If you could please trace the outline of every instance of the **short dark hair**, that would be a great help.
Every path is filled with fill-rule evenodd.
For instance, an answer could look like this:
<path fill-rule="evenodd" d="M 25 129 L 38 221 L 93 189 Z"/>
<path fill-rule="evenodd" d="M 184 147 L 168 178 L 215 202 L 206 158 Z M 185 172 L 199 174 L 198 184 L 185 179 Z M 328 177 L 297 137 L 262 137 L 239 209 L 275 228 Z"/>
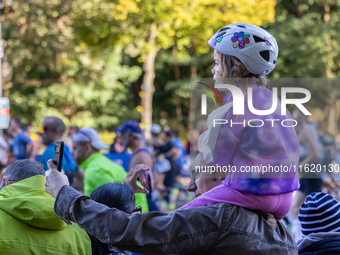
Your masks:
<path fill-rule="evenodd" d="M 61 135 L 65 132 L 66 128 L 65 124 L 64 123 L 60 118 L 54 117 L 47 117 L 45 118 L 52 122 L 52 124 L 55 128 L 61 132 Z"/>
<path fill-rule="evenodd" d="M 4 137 L 13 138 L 13 136 L 12 135 L 8 133 L 8 129 L 4 131 L 3 135 Z"/>
<path fill-rule="evenodd" d="M 43 167 L 40 163 L 26 159 L 22 160 L 18 160 L 13 163 L 5 172 L 3 176 L 5 176 L 12 179 L 17 182 L 37 175 L 45 175 L 45 171 Z"/>
<path fill-rule="evenodd" d="M 29 125 L 24 125 L 23 130 L 23 131 L 27 131 L 29 126 L 30 127 L 33 125 L 31 124 L 27 124 Z"/>
<path fill-rule="evenodd" d="M 21 128 L 24 126 L 21 120 L 19 119 L 21 118 L 13 118 L 10 120 L 14 122 Z"/>
<path fill-rule="evenodd" d="M 172 135 L 176 137 L 180 136 L 179 135 L 179 131 L 174 129 L 172 130 L 171 131 Z"/>
<path fill-rule="evenodd" d="M 325 126 L 322 124 L 318 124 L 317 127 L 317 129 L 321 130 L 325 132 L 326 130 Z"/>
<path fill-rule="evenodd" d="M 103 204 L 109 207 L 118 209 L 127 213 L 131 213 L 135 207 L 135 196 L 132 189 L 128 185 L 117 183 L 109 183 L 101 186 L 96 189 L 90 194 L 90 198 L 95 201 L 99 203 Z"/>

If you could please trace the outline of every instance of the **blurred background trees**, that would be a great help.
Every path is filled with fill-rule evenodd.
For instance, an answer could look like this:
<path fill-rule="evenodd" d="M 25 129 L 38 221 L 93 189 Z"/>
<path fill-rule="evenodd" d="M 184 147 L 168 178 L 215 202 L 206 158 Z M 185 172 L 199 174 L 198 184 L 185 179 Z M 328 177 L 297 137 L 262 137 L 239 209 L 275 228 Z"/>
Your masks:
<path fill-rule="evenodd" d="M 6 52 L 12 75 L 3 86 L 5 96 L 11 99 L 11 115 L 23 118 L 25 122 L 37 124 L 47 115 L 61 116 L 68 125 L 91 126 L 98 129 L 109 130 L 128 119 L 141 120 L 146 129 L 153 121 L 183 130 L 187 130 L 189 113 L 190 78 L 201 77 L 210 77 L 213 64 L 212 52 L 206 41 L 221 27 L 234 22 L 247 22 L 262 26 L 270 31 L 277 39 L 280 49 L 277 68 L 270 74 L 269 78 L 303 77 L 338 77 L 340 64 L 339 23 L 339 1 L 333 0 L 261 0 L 263 1 L 173 0 L 158 1 L 152 0 L 63 0 L 18 0 L 5 7 L 2 13 L 3 37 L 6 42 Z M 339 120 L 340 104 L 338 99 L 340 91 L 330 91 L 329 86 L 314 86 L 312 104 L 318 111 L 318 121 L 328 123 L 330 133 L 336 133 Z"/>
<path fill-rule="evenodd" d="M 278 0 L 275 10 L 275 22 L 268 26 L 269 30 L 277 40 L 278 44 L 280 48 L 277 66 L 270 77 L 279 78 L 339 78 L 340 70 L 340 36 L 338 29 L 340 26 L 340 2 L 337 0 L 310 0 L 306 1 L 294 0 Z M 327 86 L 323 80 L 309 88 L 312 95 L 311 105 L 314 107 L 311 110 L 313 116 L 312 120 L 320 123 L 324 123 L 330 133 L 334 135 L 338 132 L 338 127 L 340 108 L 340 88 L 330 82 Z"/>

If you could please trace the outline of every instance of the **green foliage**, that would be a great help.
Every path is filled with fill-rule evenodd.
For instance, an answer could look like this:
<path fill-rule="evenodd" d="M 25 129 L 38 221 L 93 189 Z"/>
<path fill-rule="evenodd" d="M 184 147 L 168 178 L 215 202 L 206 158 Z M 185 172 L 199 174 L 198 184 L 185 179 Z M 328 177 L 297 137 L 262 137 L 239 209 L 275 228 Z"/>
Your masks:
<path fill-rule="evenodd" d="M 275 22 L 269 26 L 269 30 L 277 40 L 280 50 L 277 66 L 270 77 L 279 78 L 293 77 L 304 78 L 334 78 L 339 77 L 340 71 L 340 49 L 338 28 L 340 27 L 340 2 L 337 0 L 311 0 L 307 1 L 293 0 L 281 0 L 277 2 Z M 340 93 L 335 80 L 316 80 L 306 86 L 311 93 L 312 97 L 308 104 L 311 109 L 312 115 L 311 120 L 321 123 L 328 127 L 328 131 L 332 134 L 337 134 L 337 124 L 339 124 L 339 103 Z"/>
<path fill-rule="evenodd" d="M 30 122 L 37 124 L 46 116 L 60 116 L 67 125 L 91 126 L 96 128 L 109 129 L 128 119 L 138 119 L 141 115 L 134 109 L 139 103 L 138 92 L 129 85 L 140 79 L 142 63 L 150 49 L 159 51 L 155 65 L 156 76 L 153 114 L 156 122 L 165 114 L 170 119 L 176 117 L 176 107 L 181 107 L 184 117 L 181 125 L 187 125 L 189 102 L 189 80 L 193 75 L 193 66 L 200 77 L 210 77 L 212 59 L 207 41 L 220 27 L 233 22 L 249 22 L 259 25 L 265 22 L 273 22 L 275 1 L 271 0 L 254 1 L 180 0 L 173 1 L 139 0 L 114 1 L 108 0 L 56 0 L 50 1 L 32 0 L 28 1 L 20 0 L 14 2 L 4 10 L 3 35 L 7 43 L 6 53 L 13 72 L 12 79 L 4 85 L 4 95 L 11 98 L 11 115 L 22 117 L 24 122 Z M 155 33 L 155 41 L 149 40 L 151 28 Z M 128 55 L 122 61 L 122 52 Z M 175 68 L 180 70 L 175 78 Z"/>
<path fill-rule="evenodd" d="M 306 78 L 315 77 L 327 77 L 326 73 L 327 65 L 329 65 L 332 74 L 328 78 L 339 76 L 340 70 L 340 49 L 338 28 L 340 27 L 340 10 L 339 1 L 335 0 L 326 1 L 320 0 L 299 1 L 291 0 L 281 0 L 277 2 L 276 11 L 276 22 L 269 26 L 269 30 L 277 40 L 280 49 L 277 66 L 271 76 L 276 78 L 283 77 Z M 326 16 L 326 4 L 330 6 L 329 17 L 329 22 L 325 23 Z M 330 41 L 330 47 L 329 51 L 330 55 L 328 55 L 327 42 L 328 38 Z"/>
<path fill-rule="evenodd" d="M 121 65 L 122 57 L 120 53 L 115 53 L 109 49 L 104 49 L 95 56 L 91 55 L 92 49 L 88 46 L 74 37 L 76 27 L 73 22 L 73 1 L 55 1 L 51 2 L 39 0 L 28 3 L 24 1 L 14 1 L 12 7 L 13 11 L 5 10 L 4 34 L 7 41 L 7 48 L 6 52 L 13 69 L 13 76 L 11 81 L 4 85 L 4 95 L 10 98 L 12 116 L 22 117 L 24 122 L 32 122 L 37 125 L 44 117 L 51 115 L 61 117 L 67 125 L 90 126 L 96 128 L 111 128 L 130 118 L 138 118 L 139 114 L 134 108 L 129 84 L 137 79 L 141 74 L 141 68 L 137 66 L 130 66 Z"/>

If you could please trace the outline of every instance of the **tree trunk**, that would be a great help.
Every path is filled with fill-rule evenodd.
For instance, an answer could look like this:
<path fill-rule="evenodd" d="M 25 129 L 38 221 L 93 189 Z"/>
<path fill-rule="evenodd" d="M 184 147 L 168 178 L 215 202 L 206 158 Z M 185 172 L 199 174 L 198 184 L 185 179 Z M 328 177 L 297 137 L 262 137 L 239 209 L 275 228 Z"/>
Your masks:
<path fill-rule="evenodd" d="M 150 134 L 149 130 L 152 124 L 152 113 L 153 109 L 152 106 L 153 96 L 155 89 L 154 84 L 155 72 L 154 68 L 155 60 L 158 50 L 157 48 L 153 47 L 154 45 L 157 34 L 157 27 L 155 23 L 152 23 L 151 26 L 150 34 L 148 42 L 151 46 L 151 50 L 147 53 L 146 60 L 143 65 L 144 74 L 143 81 L 141 88 L 142 93 L 141 100 L 141 105 L 143 109 L 141 113 L 141 121 L 144 125 L 146 129 L 145 136 L 146 134 L 146 138 L 150 138 Z"/>
<path fill-rule="evenodd" d="M 192 65 L 191 68 L 191 78 L 197 78 L 197 67 L 194 65 Z"/>
<path fill-rule="evenodd" d="M 174 58 L 175 58 L 174 67 L 174 69 L 175 81 L 179 81 L 181 76 L 180 69 L 176 58 L 177 52 L 177 48 L 176 41 L 175 43 L 172 50 Z M 176 105 L 176 118 L 178 122 L 181 122 L 182 120 L 182 115 L 181 100 L 180 96 L 176 95 L 175 103 Z"/>
<path fill-rule="evenodd" d="M 197 106 L 197 103 L 194 97 L 190 97 L 190 103 L 189 120 L 189 131 L 195 129 L 195 120 L 196 116 L 195 114 L 195 110 Z M 194 65 L 192 65 L 191 68 L 191 78 L 197 78 L 197 67 Z M 191 85 L 190 83 L 190 87 L 191 89 Z"/>
<path fill-rule="evenodd" d="M 326 72 L 326 76 L 329 80 L 332 76 L 332 69 L 333 55 L 331 41 L 331 35 L 328 33 L 329 29 L 328 30 L 329 22 L 331 17 L 330 12 L 330 7 L 326 2 L 324 5 L 325 12 L 324 17 L 324 21 L 327 29 L 326 30 L 326 40 L 327 52 L 326 67 L 325 74 Z M 328 101 L 330 101 L 330 108 L 329 112 L 328 125 L 329 129 L 328 130 L 332 135 L 336 135 L 337 131 L 336 112 L 336 100 L 332 98 Z M 331 92 L 331 88 L 332 90 L 330 83 L 329 86 Z M 330 94 L 331 98 L 332 97 L 334 95 Z"/>
<path fill-rule="evenodd" d="M 334 136 L 337 134 L 337 130 L 336 115 L 336 104 L 334 100 L 331 100 L 331 103 L 329 111 L 329 133 Z"/>

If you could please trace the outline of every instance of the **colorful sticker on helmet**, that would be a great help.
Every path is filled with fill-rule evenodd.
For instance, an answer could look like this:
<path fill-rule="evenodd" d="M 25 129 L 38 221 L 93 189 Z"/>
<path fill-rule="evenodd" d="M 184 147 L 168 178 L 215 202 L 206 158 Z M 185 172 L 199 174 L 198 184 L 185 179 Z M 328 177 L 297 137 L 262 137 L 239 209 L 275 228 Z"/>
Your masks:
<path fill-rule="evenodd" d="M 236 48 L 239 46 L 239 41 L 235 41 L 233 44 L 233 47 Z"/>
<path fill-rule="evenodd" d="M 216 38 L 216 40 L 218 43 L 222 41 L 223 37 L 224 36 L 220 36 Z"/>
<path fill-rule="evenodd" d="M 217 43 L 216 39 L 213 39 L 212 45 L 214 46 L 212 47 L 215 47 Z"/>
<path fill-rule="evenodd" d="M 266 42 L 266 45 L 271 46 L 272 46 L 272 45 L 269 40 L 271 40 L 269 38 L 265 37 L 264 38 Z"/>
<path fill-rule="evenodd" d="M 233 38 L 232 36 L 231 40 L 233 43 L 233 47 L 235 48 L 239 47 L 241 49 L 245 47 L 245 44 L 249 44 L 250 40 L 249 39 L 250 35 L 248 34 L 246 34 L 242 31 L 238 33 L 234 33 Z"/>
<path fill-rule="evenodd" d="M 227 33 L 223 31 L 222 32 L 218 31 L 220 32 L 217 32 L 217 34 L 215 38 L 214 43 L 213 44 L 215 48 L 216 44 L 216 43 L 220 43 L 222 41 L 224 33 L 225 34 Z"/>

